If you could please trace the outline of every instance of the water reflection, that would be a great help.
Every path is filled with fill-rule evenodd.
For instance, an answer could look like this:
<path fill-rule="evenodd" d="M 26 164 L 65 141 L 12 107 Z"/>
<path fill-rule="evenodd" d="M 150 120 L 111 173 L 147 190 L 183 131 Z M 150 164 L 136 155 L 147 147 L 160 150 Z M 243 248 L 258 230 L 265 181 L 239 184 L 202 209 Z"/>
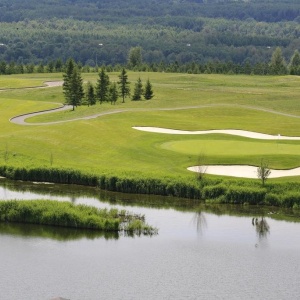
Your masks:
<path fill-rule="evenodd" d="M 267 237 L 270 233 L 270 227 L 267 222 L 264 216 L 259 217 L 261 218 L 253 217 L 252 220 L 252 225 L 255 226 L 256 232 L 259 239 L 259 240 L 266 239 Z"/>
<path fill-rule="evenodd" d="M 105 232 L 99 231 L 78 229 L 57 227 L 51 226 L 46 226 L 30 224 L 6 223 L 0 223 L 0 235 L 5 235 L 18 236 L 28 238 L 38 238 L 51 239 L 59 241 L 71 241 L 76 240 L 87 239 L 91 240 L 99 238 L 105 238 L 106 240 L 119 238 L 119 232 Z"/>
<path fill-rule="evenodd" d="M 196 227 L 197 232 L 198 234 L 202 234 L 204 229 L 208 228 L 207 227 L 207 223 L 205 215 L 201 210 L 198 210 L 194 213 L 193 218 L 193 223 Z"/>

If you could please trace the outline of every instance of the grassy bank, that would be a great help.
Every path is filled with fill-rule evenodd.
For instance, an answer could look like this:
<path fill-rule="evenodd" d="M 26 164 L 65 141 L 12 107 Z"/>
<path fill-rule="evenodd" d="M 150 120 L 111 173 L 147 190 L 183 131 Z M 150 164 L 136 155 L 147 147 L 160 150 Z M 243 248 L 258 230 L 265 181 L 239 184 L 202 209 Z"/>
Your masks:
<path fill-rule="evenodd" d="M 288 192 L 299 191 L 300 177 L 269 179 L 266 187 L 262 187 L 259 180 L 244 180 L 206 175 L 204 181 L 199 182 L 186 168 L 196 164 L 201 156 L 205 157 L 205 164 L 242 164 L 258 166 L 262 159 L 268 160 L 271 169 L 286 169 L 300 166 L 300 143 L 296 141 L 265 141 L 226 135 L 188 136 L 143 132 L 132 129 L 133 126 L 150 126 L 189 130 L 230 129 L 239 129 L 277 135 L 300 136 L 300 125 L 299 78 L 290 76 L 255 76 L 197 75 L 162 73 L 128 73 L 132 86 L 139 75 L 143 81 L 150 78 L 156 96 L 150 101 L 131 101 L 127 98 L 125 104 L 119 103 L 113 106 L 109 104 L 97 105 L 93 107 L 78 107 L 74 112 L 68 111 L 35 117 L 28 120 L 32 123 L 65 120 L 70 120 L 108 111 L 129 110 L 96 118 L 42 126 L 22 126 L 10 123 L 8 120 L 15 115 L 55 106 L 57 102 L 63 102 L 63 96 L 61 87 L 32 90 L 10 90 L 1 92 L 0 107 L 0 155 L 1 175 L 13 179 L 70 183 L 96 186 L 115 191 L 168 195 L 200 199 L 213 199 L 232 203 L 245 200 L 236 200 L 237 196 L 230 191 L 231 185 L 266 190 L 266 193 L 259 192 L 253 203 L 266 203 L 266 194 L 278 194 L 280 199 L 272 202 L 282 206 L 282 197 Z M 226 200 L 211 196 L 204 188 L 214 186 L 219 184 L 226 186 Z M 32 85 L 38 80 L 46 82 L 48 74 L 33 74 L 24 76 L 24 80 L 33 80 Z M 96 81 L 98 74 L 83 74 L 85 80 Z M 61 74 L 50 74 L 48 80 L 61 80 Z M 112 81 L 117 80 L 117 73 L 108 74 Z"/>
<path fill-rule="evenodd" d="M 85 205 L 77 205 L 67 202 L 47 201 L 38 200 L 34 201 L 0 201 L 0 222 L 7 222 L 26 223 L 46 225 L 75 228 L 89 229 L 105 231 L 113 231 L 117 232 L 122 231 L 127 232 L 130 234 L 155 234 L 157 230 L 149 225 L 145 224 L 143 216 L 134 215 L 124 210 L 119 211 L 116 209 L 106 210 L 108 209 L 98 209 L 93 207 L 89 207 Z"/>

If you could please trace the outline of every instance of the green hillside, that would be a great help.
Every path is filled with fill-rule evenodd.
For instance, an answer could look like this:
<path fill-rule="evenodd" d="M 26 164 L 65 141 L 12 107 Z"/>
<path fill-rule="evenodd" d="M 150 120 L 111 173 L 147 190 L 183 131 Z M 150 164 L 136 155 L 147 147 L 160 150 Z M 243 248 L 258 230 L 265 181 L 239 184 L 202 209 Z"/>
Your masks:
<path fill-rule="evenodd" d="M 300 2 L 295 0 L 280 1 L 276 0 L 249 1 L 203 0 L 178 0 L 148 1 L 128 0 L 124 1 L 68 0 L 37 1 L 37 0 L 14 1 L 0 0 L 0 60 L 22 63 L 44 63 L 61 58 L 64 62 L 69 56 L 84 64 L 126 64 L 129 48 L 139 46 L 143 48 L 143 60 L 148 63 L 172 62 L 185 63 L 191 62 L 202 63 L 212 60 L 240 63 L 248 62 L 253 63 L 269 61 L 275 48 L 280 46 L 287 61 L 299 47 L 300 22 Z"/>

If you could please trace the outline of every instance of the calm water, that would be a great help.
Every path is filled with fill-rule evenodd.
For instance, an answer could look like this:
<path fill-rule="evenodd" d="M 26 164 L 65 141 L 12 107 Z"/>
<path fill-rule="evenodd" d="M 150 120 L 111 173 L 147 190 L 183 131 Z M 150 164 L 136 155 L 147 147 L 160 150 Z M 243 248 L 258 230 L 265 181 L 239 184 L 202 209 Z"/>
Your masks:
<path fill-rule="evenodd" d="M 145 214 L 148 223 L 159 228 L 159 235 L 151 237 L 127 237 L 115 235 L 106 235 L 73 230 L 37 226 L 0 224 L 0 263 L 1 269 L 0 300 L 49 299 L 60 296 L 73 300 L 86 299 L 246 299 L 300 299 L 300 223 L 289 221 L 277 221 L 272 218 L 277 212 L 267 209 L 228 207 L 203 208 L 191 201 L 158 197 L 143 197 L 100 192 L 94 189 L 87 189 L 83 191 L 77 187 L 68 187 L 53 185 L 20 184 L 0 179 L 0 199 L 57 199 L 89 204 L 99 207 L 121 207 L 133 212 Z M 258 218 L 256 226 L 253 217 Z M 294 220 L 300 219 L 294 215 Z"/>

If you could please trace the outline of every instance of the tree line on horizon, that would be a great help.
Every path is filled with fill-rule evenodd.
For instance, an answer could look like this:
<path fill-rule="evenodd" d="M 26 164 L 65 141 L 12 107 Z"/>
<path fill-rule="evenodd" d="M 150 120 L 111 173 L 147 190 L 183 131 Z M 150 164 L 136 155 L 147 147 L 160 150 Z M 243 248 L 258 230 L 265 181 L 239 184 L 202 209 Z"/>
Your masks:
<path fill-rule="evenodd" d="M 88 73 L 91 72 L 98 72 L 100 68 L 105 67 L 106 72 L 120 72 L 123 68 L 134 71 L 149 72 L 170 72 L 179 73 L 202 74 L 231 74 L 276 75 L 284 75 L 288 74 L 293 75 L 300 75 L 300 54 L 298 50 L 295 50 L 288 63 L 283 56 L 281 48 L 279 46 L 273 51 L 272 56 L 269 62 L 251 64 L 249 60 L 242 64 L 233 63 L 232 61 L 224 62 L 217 60 L 213 60 L 203 64 L 192 62 L 183 64 L 176 61 L 172 63 L 167 63 L 163 61 L 149 64 L 143 61 L 142 51 L 142 47 L 132 47 L 129 52 L 126 64 L 107 65 L 103 65 L 100 67 L 97 65 L 93 67 L 88 65 L 83 65 L 79 62 L 76 63 L 77 68 L 82 72 Z M 41 63 L 39 65 L 29 64 L 19 64 L 15 62 L 6 63 L 5 61 L 0 61 L 0 75 L 22 74 L 29 73 L 50 73 L 65 72 L 67 67 L 67 61 L 65 64 L 60 58 L 54 61 L 51 61 L 45 65 Z"/>

